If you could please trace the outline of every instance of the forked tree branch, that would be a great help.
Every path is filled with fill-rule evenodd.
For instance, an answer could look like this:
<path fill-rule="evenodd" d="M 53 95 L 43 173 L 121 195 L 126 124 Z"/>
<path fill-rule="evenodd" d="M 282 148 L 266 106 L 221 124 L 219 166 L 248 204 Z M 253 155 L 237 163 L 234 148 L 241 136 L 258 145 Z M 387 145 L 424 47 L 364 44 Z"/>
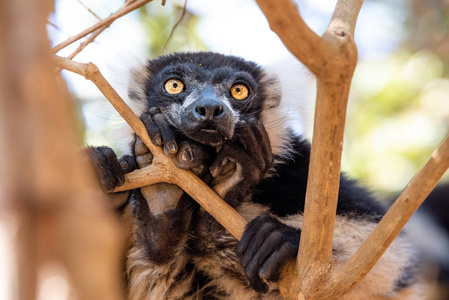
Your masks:
<path fill-rule="evenodd" d="M 295 299 L 300 294 L 307 299 L 313 297 L 318 287 L 323 285 L 328 279 L 330 264 L 332 260 L 332 243 L 340 177 L 340 168 L 345 116 L 350 84 L 357 60 L 357 50 L 352 36 L 354 31 L 357 16 L 363 1 L 359 0 L 340 0 L 337 5 L 329 27 L 322 37 L 317 36 L 305 23 L 290 0 L 271 1 L 267 0 L 258 0 L 257 2 L 267 18 L 273 31 L 279 36 L 287 48 L 317 76 L 317 97 L 310 163 L 301 239 L 296 267 L 288 266 L 289 271 L 282 274 L 288 274 L 278 283 L 285 299 Z"/>

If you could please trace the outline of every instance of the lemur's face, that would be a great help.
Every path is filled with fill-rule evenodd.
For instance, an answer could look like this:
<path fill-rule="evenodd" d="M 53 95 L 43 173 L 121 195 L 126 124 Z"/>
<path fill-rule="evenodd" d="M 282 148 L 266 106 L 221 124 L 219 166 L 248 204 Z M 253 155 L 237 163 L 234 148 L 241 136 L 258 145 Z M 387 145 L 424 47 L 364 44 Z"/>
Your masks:
<path fill-rule="evenodd" d="M 196 141 L 211 146 L 219 146 L 227 139 L 231 139 L 234 134 L 236 125 L 241 119 L 250 117 L 259 118 L 263 102 L 263 90 L 260 82 L 262 75 L 260 68 L 256 65 L 236 57 L 219 55 L 214 53 L 184 53 L 167 56 L 151 61 L 148 66 L 150 77 L 145 88 L 149 108 L 155 106 L 159 107 L 172 125 L 183 134 Z"/>

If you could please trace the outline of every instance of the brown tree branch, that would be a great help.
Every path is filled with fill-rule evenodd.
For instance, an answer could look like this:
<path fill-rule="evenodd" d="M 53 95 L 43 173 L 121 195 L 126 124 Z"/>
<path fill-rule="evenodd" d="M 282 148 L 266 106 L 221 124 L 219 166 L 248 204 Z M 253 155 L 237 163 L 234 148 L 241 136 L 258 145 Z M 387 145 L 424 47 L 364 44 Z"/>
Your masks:
<path fill-rule="evenodd" d="M 79 0 L 77 0 L 80 5 L 81 5 L 91 14 L 98 20 L 101 21 L 102 19 L 88 7 L 81 1 Z"/>
<path fill-rule="evenodd" d="M 78 46 L 76 50 L 66 57 L 66 58 L 71 60 L 82 51 L 100 35 L 107 27 L 103 27 L 94 32 L 84 41 Z M 61 68 L 57 68 L 55 73 L 59 73 L 62 69 Z"/>
<path fill-rule="evenodd" d="M 126 184 L 115 191 L 117 191 L 140 187 L 159 182 L 165 182 L 175 184 L 181 188 L 193 198 L 235 237 L 240 239 L 247 222 L 243 217 L 221 198 L 208 186 L 190 171 L 179 169 L 170 158 L 164 155 L 162 148 L 154 146 L 151 142 L 146 129 L 141 121 L 125 103 L 103 76 L 95 65 L 91 63 L 85 64 L 54 56 L 54 62 L 57 66 L 79 74 L 92 81 L 99 89 L 147 146 L 154 155 L 153 162 L 149 167 L 138 170 L 126 176 Z"/>
<path fill-rule="evenodd" d="M 340 0 L 337 5 L 328 29 L 321 38 L 311 31 L 302 19 L 291 1 L 287 0 L 276 1 L 258 0 L 259 5 L 267 18 L 273 31 L 279 36 L 288 49 L 310 69 L 317 77 L 317 98 L 310 164 L 303 224 L 296 268 L 290 265 L 288 273 L 279 284 L 284 297 L 288 299 L 295 299 L 300 294 L 307 298 L 313 298 L 316 291 L 328 278 L 330 263 L 332 259 L 332 243 L 339 186 L 342 145 L 347 101 L 350 84 L 357 60 L 357 53 L 355 44 L 352 37 L 358 12 L 362 4 L 362 0 Z"/>
<path fill-rule="evenodd" d="M 74 36 L 69 38 L 68 39 L 52 48 L 51 51 L 54 54 L 76 41 L 101 28 L 106 28 L 110 26 L 114 21 L 123 16 L 131 12 L 152 1 L 153 0 L 138 0 L 133 2 L 127 2 L 119 9 L 108 17 L 90 27 L 86 29 Z"/>

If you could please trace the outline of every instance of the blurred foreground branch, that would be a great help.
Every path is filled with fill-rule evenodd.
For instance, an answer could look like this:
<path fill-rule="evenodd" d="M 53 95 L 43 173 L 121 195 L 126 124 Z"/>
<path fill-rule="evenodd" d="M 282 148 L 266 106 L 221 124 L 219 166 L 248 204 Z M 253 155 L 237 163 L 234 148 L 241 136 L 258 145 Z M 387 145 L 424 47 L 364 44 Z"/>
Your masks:
<path fill-rule="evenodd" d="M 51 1 L 25 0 L 1 0 L 0 5 L 0 89 L 0 197 L 2 210 L 9 210 L 17 223 L 16 258 L 18 271 L 14 294 L 21 300 L 37 299 L 38 278 L 49 264 L 63 267 L 78 299 L 104 299 L 119 300 L 124 298 L 121 268 L 122 245 L 117 221 L 94 185 L 94 173 L 79 152 L 81 137 L 74 124 L 74 106 L 62 84 L 57 83 L 48 53 L 50 49 L 45 28 L 47 17 L 51 9 Z"/>

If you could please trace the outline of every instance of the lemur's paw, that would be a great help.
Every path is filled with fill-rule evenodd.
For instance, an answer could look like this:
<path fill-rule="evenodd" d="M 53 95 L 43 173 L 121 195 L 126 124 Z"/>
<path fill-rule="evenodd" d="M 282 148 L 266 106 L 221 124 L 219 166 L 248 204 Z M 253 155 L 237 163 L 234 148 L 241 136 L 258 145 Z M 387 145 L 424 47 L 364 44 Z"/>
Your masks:
<path fill-rule="evenodd" d="M 214 178 L 213 185 L 218 186 L 226 185 L 226 180 L 231 186 L 226 189 L 228 194 L 228 202 L 237 202 L 249 192 L 265 175 L 272 165 L 273 157 L 269 139 L 262 122 L 253 118 L 239 122 L 233 139 L 227 142 L 222 146 L 210 168 L 210 172 Z"/>
<path fill-rule="evenodd" d="M 172 156 L 178 152 L 178 146 L 176 142 L 174 132 L 172 128 L 162 113 L 160 109 L 156 107 L 153 107 L 149 109 L 148 113 L 142 115 L 141 119 L 145 126 L 147 130 L 151 140 L 154 145 L 159 146 L 163 146 L 164 151 L 166 155 Z"/>
<path fill-rule="evenodd" d="M 101 147 L 91 147 L 85 148 L 93 165 L 98 175 L 100 182 L 101 187 L 104 191 L 108 192 L 112 192 L 115 188 L 121 185 L 126 181 L 124 175 L 129 172 L 133 171 L 136 167 L 134 163 L 134 159 L 130 156 L 126 155 L 119 160 L 117 158 L 116 154 L 112 149 L 108 147 L 103 146 Z"/>
<path fill-rule="evenodd" d="M 257 292 L 264 293 L 268 292 L 268 288 L 267 281 L 278 281 L 281 267 L 287 262 L 295 258 L 298 251 L 300 236 L 300 230 L 288 226 L 282 223 L 274 217 L 268 214 L 264 214 L 259 216 L 251 221 L 246 227 L 241 240 L 236 247 L 236 252 L 246 275 L 251 285 Z"/>
<path fill-rule="evenodd" d="M 179 143 L 179 150 L 173 158 L 173 160 L 178 167 L 182 169 L 186 169 L 190 170 L 198 176 L 202 176 L 208 171 L 208 167 L 211 161 L 211 150 L 203 145 L 190 140 L 191 141 L 183 141 Z"/>

